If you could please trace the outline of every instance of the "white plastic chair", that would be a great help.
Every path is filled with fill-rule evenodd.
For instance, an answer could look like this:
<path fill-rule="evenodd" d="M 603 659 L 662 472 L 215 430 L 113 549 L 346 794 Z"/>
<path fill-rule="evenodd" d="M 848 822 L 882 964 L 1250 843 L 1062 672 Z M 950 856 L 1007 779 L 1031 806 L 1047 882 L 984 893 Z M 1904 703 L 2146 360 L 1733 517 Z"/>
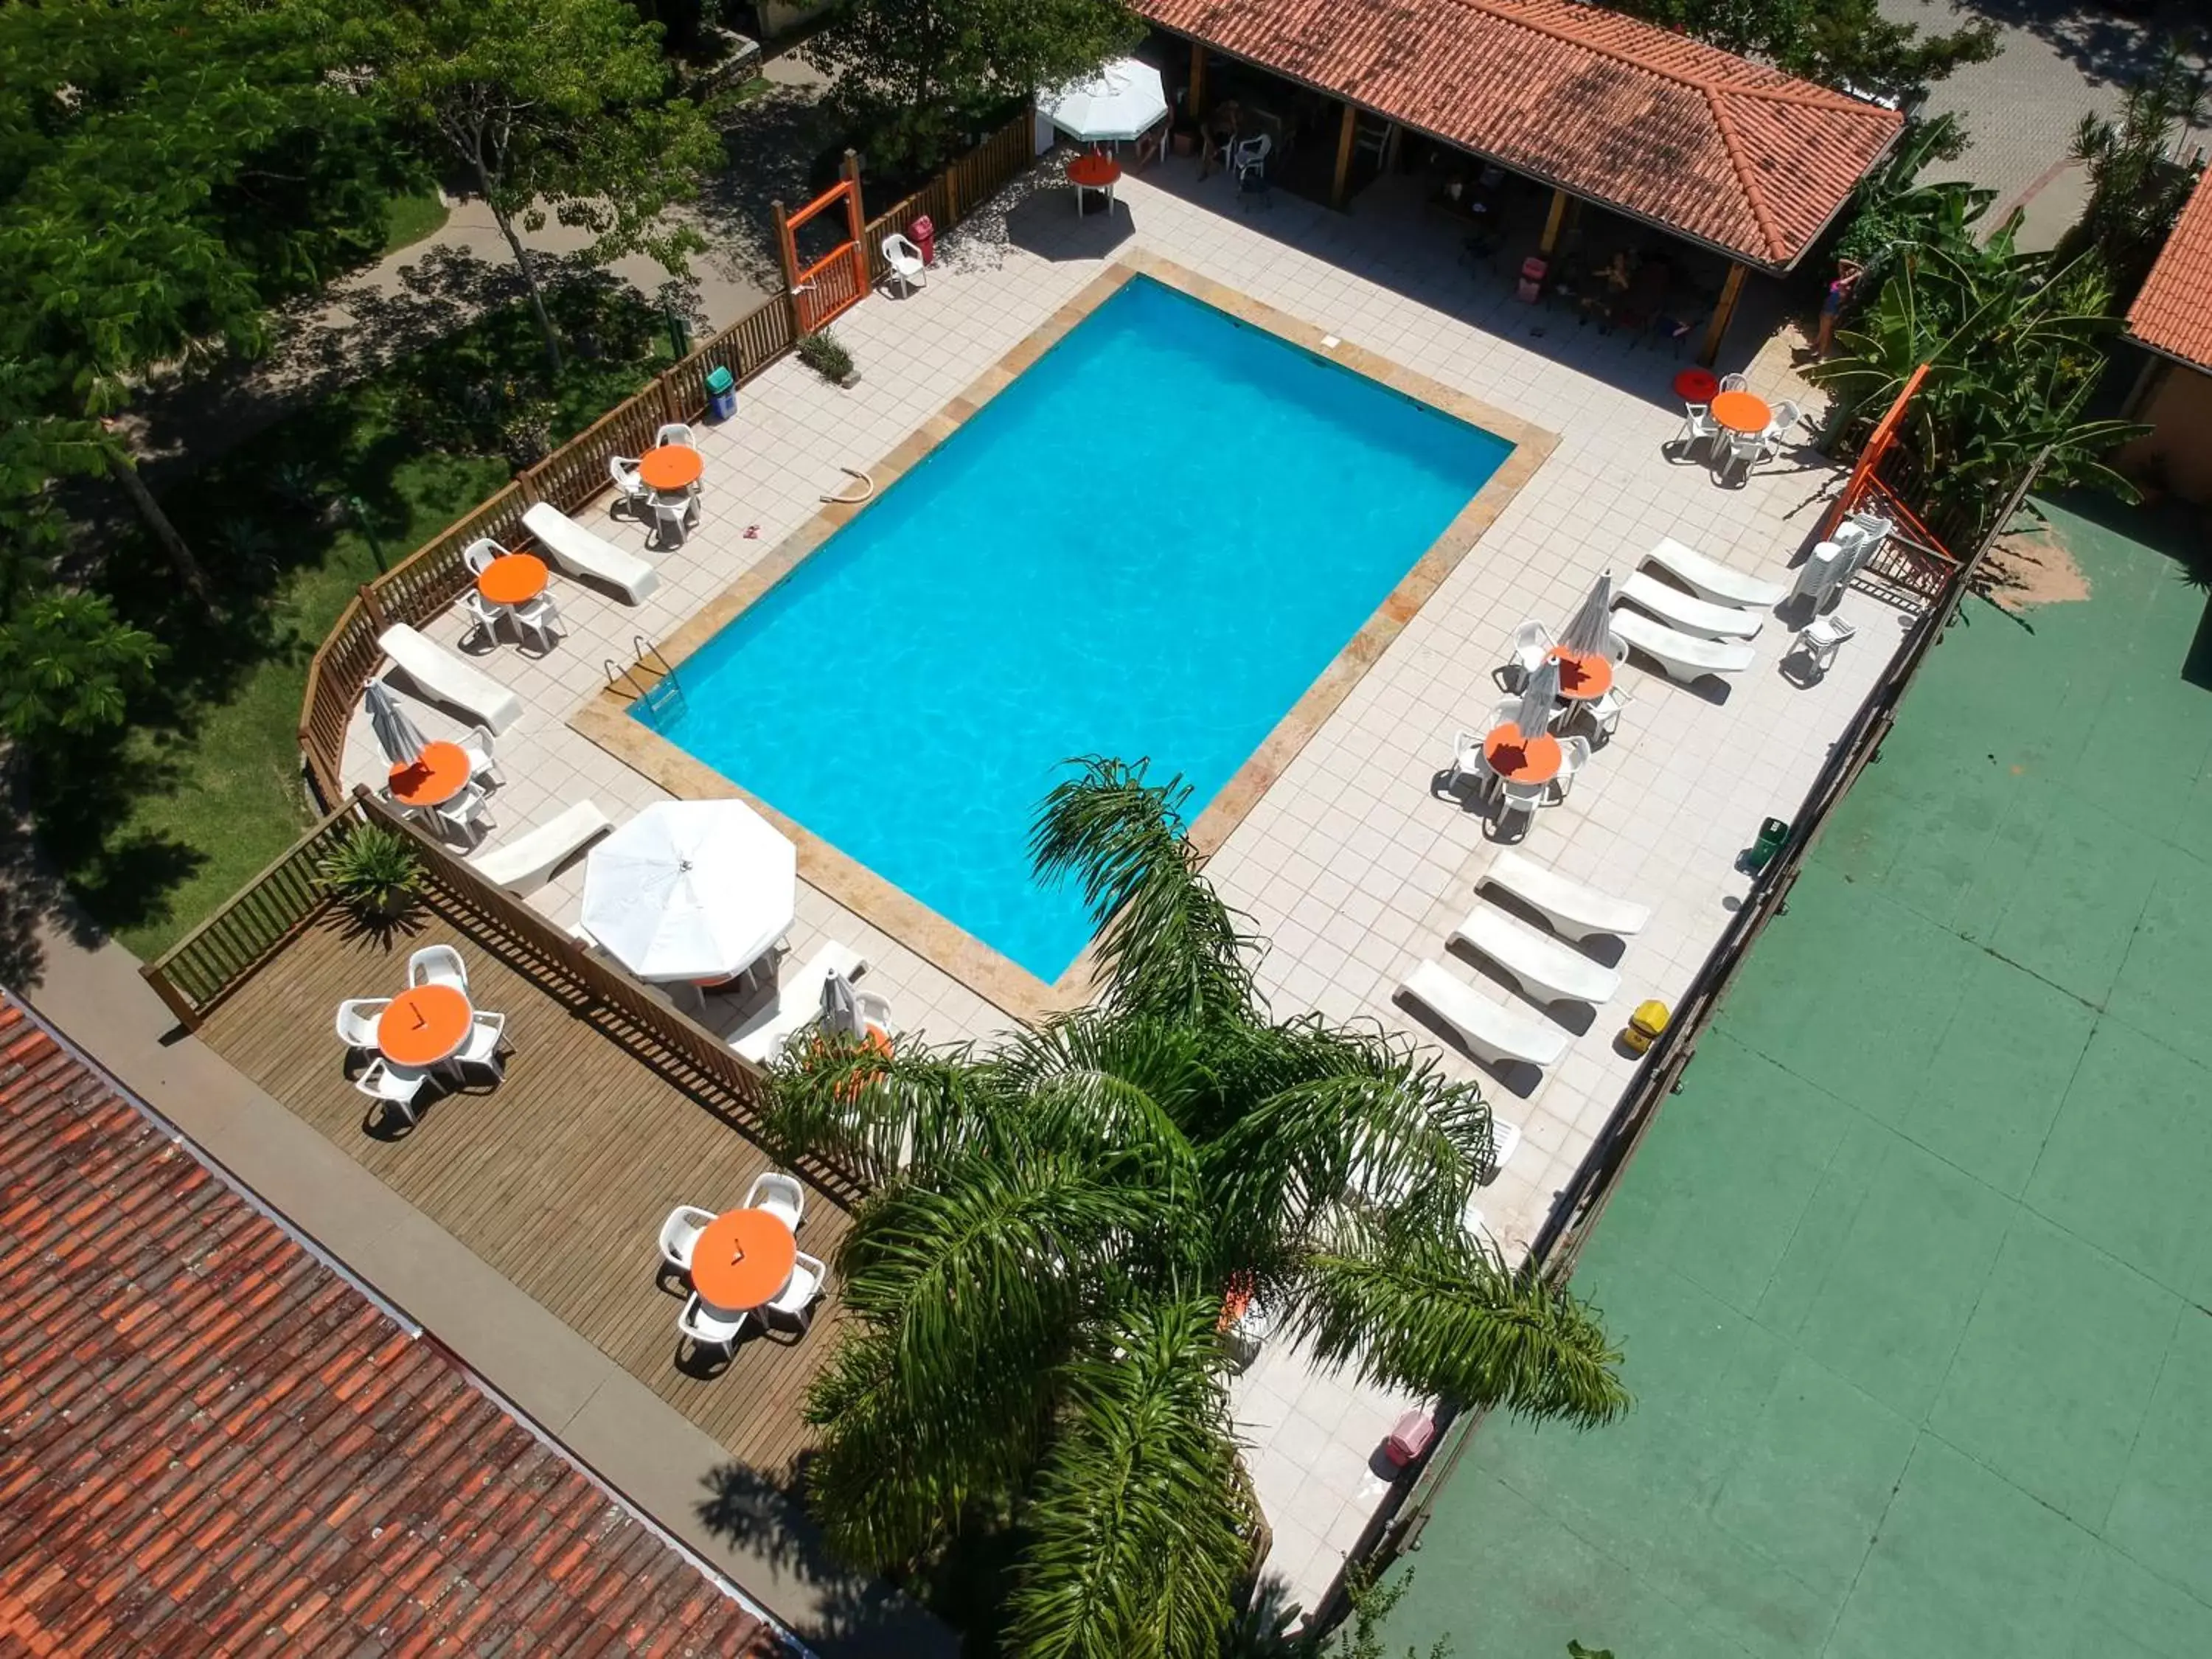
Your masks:
<path fill-rule="evenodd" d="M 678 1205 L 665 1218 L 659 1238 L 659 1248 L 665 1263 L 688 1273 L 690 1268 L 697 1240 L 716 1218 L 714 1212 L 686 1205 Z"/>
<path fill-rule="evenodd" d="M 1559 771 L 1551 781 L 1558 800 L 1563 801 L 1570 792 L 1576 774 L 1589 762 L 1592 751 L 1589 741 L 1578 734 L 1561 739 L 1561 763 Z"/>
<path fill-rule="evenodd" d="M 1498 799 L 1503 811 L 1525 813 L 1533 817 L 1539 808 L 1548 804 L 1548 784 L 1522 784 L 1504 779 Z"/>
<path fill-rule="evenodd" d="M 804 1212 L 805 1198 L 803 1185 L 794 1177 L 785 1172 L 770 1170 L 756 1177 L 745 1199 L 744 1207 L 761 1209 L 776 1216 L 795 1233 L 800 1224 Z"/>
<path fill-rule="evenodd" d="M 472 1066 L 489 1072 L 495 1082 L 503 1081 L 503 1064 L 499 1054 L 504 1038 L 504 1013 L 477 1011 L 473 1013 L 470 1031 L 462 1046 L 447 1062 L 459 1069 Z"/>
<path fill-rule="evenodd" d="M 685 496 L 672 500 L 655 494 L 650 501 L 656 528 L 655 541 L 661 548 L 672 548 L 684 544 L 689 528 L 698 520 L 699 510 L 696 497 Z"/>
<path fill-rule="evenodd" d="M 607 461 L 610 478 L 621 495 L 635 507 L 642 507 L 649 504 L 652 493 L 639 474 L 639 459 L 610 455 Z"/>
<path fill-rule="evenodd" d="M 1718 423 L 1711 416 L 1707 404 L 1689 403 L 1685 404 L 1685 420 L 1673 443 L 1686 459 L 1707 445 L 1722 432 Z"/>
<path fill-rule="evenodd" d="M 480 538 L 468 544 L 463 552 L 464 563 L 472 574 L 481 575 L 494 560 L 506 555 L 509 550 L 490 538 Z"/>
<path fill-rule="evenodd" d="M 655 438 L 655 447 L 675 446 L 696 448 L 693 428 L 686 422 L 668 422 L 659 427 Z"/>
<path fill-rule="evenodd" d="M 1770 422 L 1760 439 L 1761 459 L 1769 459 L 1777 454 L 1789 434 L 1797 424 L 1801 413 L 1800 406 L 1796 403 L 1785 400 L 1775 405 L 1771 412 Z"/>
<path fill-rule="evenodd" d="M 470 761 L 470 781 L 495 787 L 507 781 L 495 760 L 493 735 L 486 726 L 477 725 L 459 740 L 459 745 Z"/>
<path fill-rule="evenodd" d="M 1733 373 L 1721 376 L 1719 381 L 1719 390 L 1723 392 L 1741 392 L 1748 389 L 1747 378 L 1741 373 Z"/>
<path fill-rule="evenodd" d="M 473 845 L 487 826 L 482 821 L 489 802 L 485 788 L 472 781 L 449 799 L 427 808 L 439 829 Z"/>
<path fill-rule="evenodd" d="M 353 1048 L 373 1049 L 378 1046 L 378 1018 L 390 1004 L 391 999 L 355 999 L 343 1001 L 337 1006 L 335 1021 L 336 1035 L 342 1042 Z"/>
<path fill-rule="evenodd" d="M 1475 779 L 1478 794 L 1486 796 L 1496 781 L 1497 774 L 1487 760 L 1483 741 L 1485 734 L 1459 729 L 1454 738 L 1454 756 L 1446 787 L 1455 787 L 1463 776 Z"/>
<path fill-rule="evenodd" d="M 414 1102 L 428 1076 L 427 1071 L 393 1065 L 379 1056 L 372 1060 L 354 1081 L 357 1091 L 394 1107 L 411 1127 L 418 1121 Z"/>
<path fill-rule="evenodd" d="M 1512 635 L 1508 661 L 1496 671 L 1503 684 L 1510 674 L 1511 685 L 1522 685 L 1542 663 L 1554 642 L 1545 623 L 1531 618 L 1518 625 Z"/>
<path fill-rule="evenodd" d="M 1833 663 L 1843 645 L 1856 635 L 1856 629 L 1838 614 L 1832 613 L 1817 619 L 1798 632 L 1796 647 L 1807 655 L 1811 670 L 1815 676 L 1824 676 Z"/>
<path fill-rule="evenodd" d="M 1632 698 L 1625 686 L 1617 679 L 1604 693 L 1583 704 L 1595 734 L 1599 738 L 1609 741 L 1616 732 L 1623 709 Z"/>
<path fill-rule="evenodd" d="M 498 643 L 500 620 L 510 613 L 508 608 L 487 599 L 474 586 L 462 590 L 459 603 L 476 629 L 481 631 L 486 639 L 495 646 Z"/>
<path fill-rule="evenodd" d="M 1233 168 L 1240 180 L 1248 170 L 1263 167 L 1273 148 L 1273 139 L 1269 134 L 1261 133 L 1236 144 L 1233 159 Z"/>
<path fill-rule="evenodd" d="M 915 288 L 926 285 L 926 265 L 918 247 L 904 235 L 895 232 L 884 238 L 881 245 L 882 253 L 890 269 L 890 276 L 909 295 Z"/>
<path fill-rule="evenodd" d="M 565 632 L 565 625 L 550 592 L 545 592 L 518 606 L 509 607 L 507 614 L 521 634 L 535 635 L 540 654 L 549 654 L 553 647 L 555 629 Z"/>
<path fill-rule="evenodd" d="M 695 1291 L 679 1314 L 677 1323 L 680 1334 L 700 1346 L 720 1347 L 726 1352 L 732 1351 L 744 1328 L 748 1316 L 742 1312 L 728 1319 L 711 1311 Z"/>
<path fill-rule="evenodd" d="M 448 945 L 441 944 L 418 948 L 410 956 L 408 966 L 408 981 L 410 988 L 431 984 L 451 986 L 466 994 L 468 985 L 465 966 L 457 949 Z"/>
<path fill-rule="evenodd" d="M 1716 452 L 1716 473 L 1723 481 L 1739 474 L 1747 477 L 1753 468 L 1765 454 L 1765 433 L 1744 434 L 1727 433 L 1725 450 Z"/>
<path fill-rule="evenodd" d="M 764 1311 L 782 1315 L 796 1321 L 802 1333 L 810 1328 L 811 1304 L 827 1290 L 829 1270 L 823 1261 L 803 1252 L 798 1252 L 790 1280 L 778 1295 L 765 1305 Z"/>

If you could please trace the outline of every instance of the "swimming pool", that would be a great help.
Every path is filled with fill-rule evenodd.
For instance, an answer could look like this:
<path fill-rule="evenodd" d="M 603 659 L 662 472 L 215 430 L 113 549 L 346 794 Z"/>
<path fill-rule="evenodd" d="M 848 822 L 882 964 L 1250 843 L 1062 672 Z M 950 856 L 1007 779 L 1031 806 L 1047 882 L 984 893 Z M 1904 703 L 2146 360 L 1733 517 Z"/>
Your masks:
<path fill-rule="evenodd" d="M 1072 756 L 1150 757 L 1156 781 L 1179 771 L 1193 787 L 1192 817 L 1218 793 L 1508 456 L 1510 443 L 1145 276 L 1133 277 L 950 437 L 680 665 L 684 699 L 653 722 L 662 735 L 1042 980 L 1057 980 L 1087 943 L 1092 929 L 1074 896 L 1037 887 L 1026 845 L 1036 807 Z"/>

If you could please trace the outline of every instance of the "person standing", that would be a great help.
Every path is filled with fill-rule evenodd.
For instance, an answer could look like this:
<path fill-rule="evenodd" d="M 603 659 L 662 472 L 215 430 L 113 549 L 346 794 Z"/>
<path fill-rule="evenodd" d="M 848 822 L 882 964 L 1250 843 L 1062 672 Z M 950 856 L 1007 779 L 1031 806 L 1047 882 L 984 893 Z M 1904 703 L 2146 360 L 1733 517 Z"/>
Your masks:
<path fill-rule="evenodd" d="M 1851 260 L 1841 260 L 1837 276 L 1827 286 L 1823 300 L 1816 340 L 1816 357 L 1823 362 L 1829 356 L 1840 311 L 1851 295 L 1863 273 L 1863 267 Z"/>

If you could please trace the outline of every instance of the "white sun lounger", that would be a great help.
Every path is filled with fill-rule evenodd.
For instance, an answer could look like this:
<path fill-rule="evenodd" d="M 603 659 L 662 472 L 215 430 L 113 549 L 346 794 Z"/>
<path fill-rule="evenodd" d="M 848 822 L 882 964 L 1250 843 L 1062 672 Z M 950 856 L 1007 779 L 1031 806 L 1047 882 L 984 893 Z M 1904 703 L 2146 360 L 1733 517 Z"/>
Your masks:
<path fill-rule="evenodd" d="M 614 545 L 568 518 L 549 503 L 538 502 L 526 510 L 521 522 L 553 562 L 573 575 L 595 578 L 623 592 L 632 604 L 640 603 L 658 587 L 659 574 L 647 561 Z"/>
<path fill-rule="evenodd" d="M 1702 597 L 1729 605 L 1769 610 L 1786 598 L 1789 589 L 1779 584 L 1759 580 L 1699 553 L 1671 538 L 1662 538 L 1640 562 L 1644 565 L 1656 566 L 1670 573 Z"/>
<path fill-rule="evenodd" d="M 379 647 L 424 698 L 452 707 L 477 719 L 495 733 L 503 732 L 522 715 L 523 705 L 519 695 L 467 661 L 406 624 L 394 624 L 379 635 Z"/>
<path fill-rule="evenodd" d="M 593 801 L 587 799 L 571 805 L 550 821 L 498 847 L 487 850 L 469 862 L 477 873 L 502 888 L 520 893 L 543 884 L 555 867 L 598 835 L 612 828 L 612 822 Z"/>
<path fill-rule="evenodd" d="M 868 966 L 866 957 L 851 947 L 832 941 L 824 945 L 787 985 L 779 988 L 775 1002 L 759 1023 L 730 1040 L 730 1047 L 743 1058 L 757 1065 L 766 1065 L 778 1055 L 788 1037 L 817 1018 L 821 1011 L 822 986 L 829 973 L 838 972 L 848 980 L 858 976 Z"/>
<path fill-rule="evenodd" d="M 1765 619 L 1765 612 L 1698 599 L 1638 570 L 1618 589 L 1615 604 L 1626 600 L 1684 632 L 1707 638 L 1749 640 L 1758 635 Z"/>
<path fill-rule="evenodd" d="M 1750 666 L 1755 655 L 1747 643 L 1698 638 L 1632 611 L 1613 611 L 1610 625 L 1616 638 L 1656 662 L 1669 678 L 1686 684 L 1706 676 L 1739 673 Z"/>
<path fill-rule="evenodd" d="M 1576 941 L 1596 933 L 1624 938 L 1636 934 L 1650 921 L 1650 907 L 1618 899 L 1565 877 L 1513 850 L 1502 851 L 1476 885 L 1492 885 L 1510 893 L 1541 914 L 1557 934 Z"/>
<path fill-rule="evenodd" d="M 1468 1048 L 1478 1057 L 1494 1064 L 1518 1060 L 1545 1067 L 1555 1064 L 1565 1052 L 1571 1038 L 1565 1030 L 1522 1008 L 1498 1003 L 1457 978 L 1432 959 L 1423 959 L 1401 982 L 1402 991 L 1426 1006 L 1450 1026 Z"/>
<path fill-rule="evenodd" d="M 1508 973 L 1534 1000 L 1546 1004 L 1565 1000 L 1581 1001 L 1595 1007 L 1609 1000 L 1619 991 L 1620 975 L 1548 934 L 1540 933 L 1492 905 L 1477 905 L 1455 930 L 1451 937 L 1483 954 Z"/>

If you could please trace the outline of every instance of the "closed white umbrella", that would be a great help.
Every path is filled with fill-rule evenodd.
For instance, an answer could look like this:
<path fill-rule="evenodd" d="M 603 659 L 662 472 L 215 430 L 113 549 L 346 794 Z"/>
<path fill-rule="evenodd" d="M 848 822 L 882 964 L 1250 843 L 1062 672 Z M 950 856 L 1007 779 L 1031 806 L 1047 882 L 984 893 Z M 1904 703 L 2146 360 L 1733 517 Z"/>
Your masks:
<path fill-rule="evenodd" d="M 795 915 L 796 863 L 793 844 L 741 801 L 668 801 L 647 808 L 601 842 L 587 858 L 581 925 L 603 946 L 642 979 L 672 981 L 722 979 L 751 966 L 790 928 Z"/>
<path fill-rule="evenodd" d="M 1083 143 L 1101 143 L 1135 139 L 1166 118 L 1168 107 L 1160 71 L 1134 58 L 1124 58 L 1108 64 L 1092 77 L 1039 94 L 1039 107 L 1059 130 Z"/>
<path fill-rule="evenodd" d="M 860 1009 L 857 992 L 845 975 L 833 970 L 824 976 L 821 994 L 822 1024 L 827 1030 L 859 1039 L 866 1036 L 866 1025 Z"/>
<path fill-rule="evenodd" d="M 1563 648 L 1577 654 L 1606 656 L 1610 654 L 1611 629 L 1608 620 L 1614 594 L 1610 570 L 1601 574 L 1567 624 L 1559 641 Z"/>
<path fill-rule="evenodd" d="M 420 758 L 427 741 L 397 702 L 388 688 L 380 679 L 370 679 L 365 690 L 365 702 L 374 736 L 388 762 L 394 767 L 408 766 Z"/>
<path fill-rule="evenodd" d="M 1559 698 L 1560 682 L 1559 660 L 1548 656 L 1530 676 L 1523 691 L 1516 723 L 1524 738 L 1532 738 L 1548 731 L 1551 719 Z"/>

